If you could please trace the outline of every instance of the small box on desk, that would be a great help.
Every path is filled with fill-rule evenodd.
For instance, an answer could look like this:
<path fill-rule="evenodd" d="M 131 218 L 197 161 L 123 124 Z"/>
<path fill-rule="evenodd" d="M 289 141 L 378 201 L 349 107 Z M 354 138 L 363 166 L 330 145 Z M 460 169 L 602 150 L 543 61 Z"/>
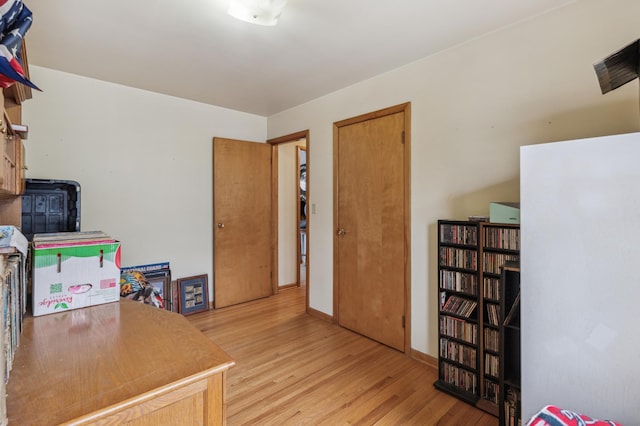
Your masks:
<path fill-rule="evenodd" d="M 35 234 L 32 248 L 33 254 L 32 262 L 33 278 L 32 289 L 33 315 L 36 316 L 107 303 L 119 301 L 120 259 L 120 243 L 102 232 L 71 232 L 52 234 Z"/>
<path fill-rule="evenodd" d="M 510 202 L 491 202 L 490 205 L 490 222 L 495 223 L 520 224 L 520 203 Z"/>

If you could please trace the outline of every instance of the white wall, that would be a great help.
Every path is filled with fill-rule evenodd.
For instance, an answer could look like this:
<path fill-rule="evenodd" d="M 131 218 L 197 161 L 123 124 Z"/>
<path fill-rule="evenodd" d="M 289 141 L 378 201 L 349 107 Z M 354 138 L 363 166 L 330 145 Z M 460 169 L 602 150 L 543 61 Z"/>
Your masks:
<path fill-rule="evenodd" d="M 527 419 L 545 405 L 551 404 L 597 418 L 614 420 L 626 425 L 640 425 L 640 393 L 636 391 L 640 374 L 640 342 L 636 320 L 640 295 L 637 261 L 640 257 L 640 194 L 638 190 L 640 179 L 640 133 L 615 136 L 523 147 L 521 151 L 522 230 L 521 275 L 522 403 L 523 419 Z"/>
<path fill-rule="evenodd" d="M 268 136 L 275 137 L 306 129 L 310 130 L 310 155 L 313 159 L 309 178 L 316 211 L 311 218 L 309 280 L 310 306 L 329 315 L 333 315 L 333 180 L 332 123 L 344 119 L 408 101 L 412 103 L 411 167 L 412 171 L 411 222 L 412 348 L 437 357 L 437 324 L 436 221 L 440 218 L 463 219 L 472 214 L 487 214 L 490 201 L 517 201 L 519 197 L 519 147 L 527 144 L 635 131 L 639 129 L 637 82 L 602 96 L 592 64 L 638 37 L 640 3 L 636 0 L 582 0 L 548 14 L 518 24 L 270 117 L 268 121 Z"/>
<path fill-rule="evenodd" d="M 299 203 L 297 195 L 299 184 L 297 165 L 298 146 L 306 146 L 306 140 L 296 142 L 279 144 L 278 149 L 278 285 L 283 286 L 297 283 L 297 274 L 299 269 L 298 258 L 298 247 L 299 233 L 298 229 L 299 219 L 296 214 Z"/>
<path fill-rule="evenodd" d="M 170 261 L 173 279 L 205 273 L 212 277 L 212 138 L 216 136 L 261 141 L 266 137 L 266 118 L 86 78 L 38 67 L 30 68 L 32 80 L 45 92 L 34 92 L 33 98 L 23 105 L 23 121 L 30 126 L 29 138 L 26 142 L 28 177 L 76 180 L 81 184 L 81 230 L 104 230 L 122 242 L 122 261 L 125 266 L 166 261 Z"/>

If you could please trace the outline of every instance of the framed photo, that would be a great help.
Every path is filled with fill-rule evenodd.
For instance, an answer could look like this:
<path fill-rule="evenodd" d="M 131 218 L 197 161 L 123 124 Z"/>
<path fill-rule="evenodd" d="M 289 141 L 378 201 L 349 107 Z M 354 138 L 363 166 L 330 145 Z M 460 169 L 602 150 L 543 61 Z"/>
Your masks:
<path fill-rule="evenodd" d="M 185 315 L 191 314 L 208 310 L 208 276 L 204 274 L 200 275 L 178 279 L 177 283 L 179 294 L 179 299 L 180 303 L 179 312 Z"/>
<path fill-rule="evenodd" d="M 170 270 L 166 269 L 147 272 L 144 273 L 147 282 L 157 290 L 163 301 L 165 310 L 173 311 L 171 292 L 171 277 Z"/>

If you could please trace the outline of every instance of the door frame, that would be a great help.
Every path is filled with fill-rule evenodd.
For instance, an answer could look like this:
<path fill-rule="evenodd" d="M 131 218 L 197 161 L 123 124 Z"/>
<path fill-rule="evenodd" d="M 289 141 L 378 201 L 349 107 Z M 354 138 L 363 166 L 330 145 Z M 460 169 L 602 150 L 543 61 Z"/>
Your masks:
<path fill-rule="evenodd" d="M 273 273 L 272 280 L 273 294 L 277 294 L 279 290 L 278 285 L 278 200 L 278 154 L 277 145 L 296 141 L 302 139 L 306 140 L 307 160 L 307 179 L 306 183 L 307 187 L 307 204 L 310 197 L 310 165 L 311 161 L 310 156 L 310 132 L 309 129 L 274 138 L 265 141 L 272 146 L 272 231 L 272 269 Z M 309 262 L 310 220 L 310 215 L 307 215 L 307 227 L 306 250 L 307 262 L 305 272 L 306 272 L 305 311 L 309 311 L 310 268 Z"/>
<path fill-rule="evenodd" d="M 405 336 L 404 354 L 411 354 L 411 184 L 411 157 L 410 153 L 411 139 L 411 103 L 409 102 L 339 121 L 333 124 L 333 201 L 334 211 L 333 218 L 334 222 L 333 237 L 333 322 L 339 325 L 339 292 L 340 286 L 338 270 L 339 261 L 338 256 L 338 238 L 335 224 L 338 217 L 338 166 L 339 160 L 338 151 L 339 131 L 341 127 L 350 125 L 402 112 L 404 113 L 404 129 L 403 133 L 404 143 L 404 235 L 405 250 L 404 261 L 405 266 L 404 271 L 405 325 L 404 330 Z"/>

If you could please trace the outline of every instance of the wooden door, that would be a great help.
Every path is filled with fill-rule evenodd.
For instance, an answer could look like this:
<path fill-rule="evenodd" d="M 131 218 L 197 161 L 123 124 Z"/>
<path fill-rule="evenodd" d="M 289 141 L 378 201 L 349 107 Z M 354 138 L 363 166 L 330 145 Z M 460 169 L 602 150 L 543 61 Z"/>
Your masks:
<path fill-rule="evenodd" d="M 213 139 L 214 236 L 214 307 L 219 308 L 272 295 L 271 275 L 272 262 L 271 251 L 271 228 L 272 224 L 271 193 L 271 146 L 267 144 L 219 138 Z"/>
<path fill-rule="evenodd" d="M 347 120 L 345 124 L 337 123 L 335 139 L 336 183 L 336 210 L 335 261 L 337 284 L 337 309 L 338 323 L 343 326 L 401 351 L 405 351 L 405 339 L 407 242 L 405 232 L 405 148 L 404 144 L 405 110 L 394 113 L 357 120 Z"/>

